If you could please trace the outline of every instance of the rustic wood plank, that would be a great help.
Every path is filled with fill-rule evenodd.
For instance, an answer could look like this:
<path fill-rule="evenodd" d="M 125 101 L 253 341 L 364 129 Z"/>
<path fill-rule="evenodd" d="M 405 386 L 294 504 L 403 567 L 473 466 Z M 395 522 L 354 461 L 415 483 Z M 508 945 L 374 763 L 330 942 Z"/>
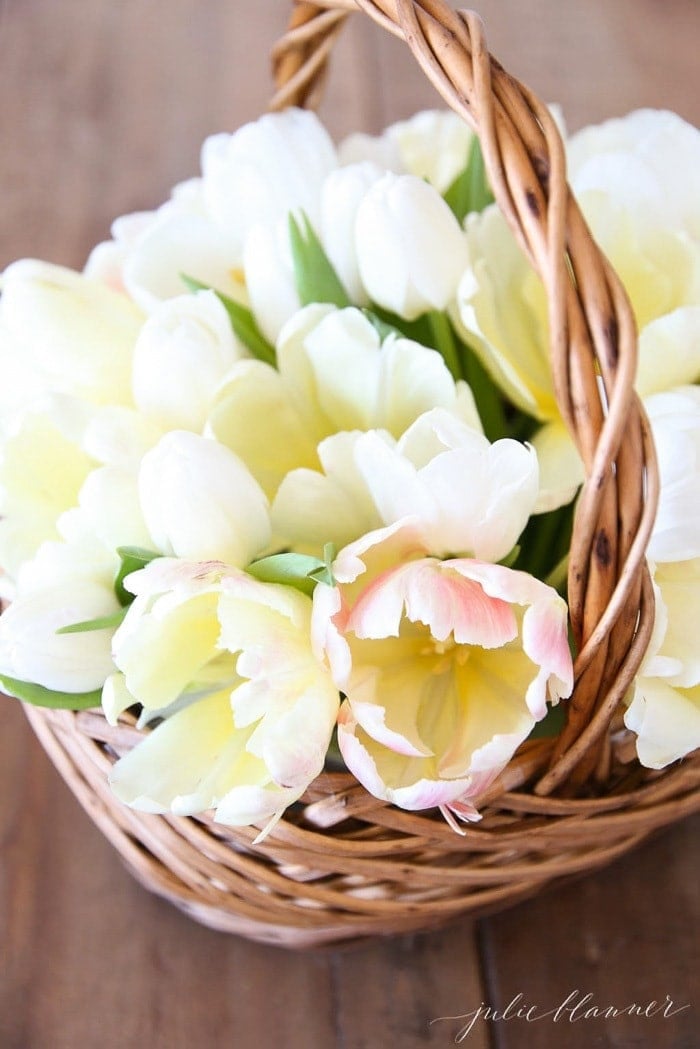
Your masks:
<path fill-rule="evenodd" d="M 700 863 L 700 819 L 694 818 L 666 832 L 597 875 L 590 876 L 482 923 L 488 990 L 486 1003 L 502 1011 L 512 1002 L 511 1019 L 478 1022 L 490 1028 L 496 1049 L 546 1049 L 559 1043 L 571 1049 L 587 1049 L 591 1046 L 653 1046 L 659 1049 L 687 1049 L 698 1044 L 697 979 L 700 968 L 700 888 L 696 874 Z M 524 1006 L 536 1006 L 533 1023 L 516 1014 Z M 649 1008 L 649 1016 L 624 1011 L 635 1004 L 642 1012 L 655 1001 L 661 1009 Z M 618 1017 L 602 1015 L 611 1006 L 623 1011 Z M 585 1018 L 585 1010 L 597 1007 L 602 1013 Z M 552 1010 L 555 1016 L 541 1015 Z"/>
<path fill-rule="evenodd" d="M 465 1001 L 481 1002 L 486 992 L 483 986 L 473 920 L 462 919 L 454 922 L 449 928 L 432 933 L 399 937 L 334 952 L 333 969 L 338 1030 L 342 1035 L 337 1044 L 345 1049 L 374 1049 L 382 1045 L 399 1045 L 408 1049 L 419 1049 L 424 1045 L 443 1046 L 451 1044 L 453 1022 L 447 1019 L 464 1011 L 462 1006 Z M 468 1041 L 471 1049 L 487 1049 L 491 1044 L 488 1030 L 482 1024 Z"/>

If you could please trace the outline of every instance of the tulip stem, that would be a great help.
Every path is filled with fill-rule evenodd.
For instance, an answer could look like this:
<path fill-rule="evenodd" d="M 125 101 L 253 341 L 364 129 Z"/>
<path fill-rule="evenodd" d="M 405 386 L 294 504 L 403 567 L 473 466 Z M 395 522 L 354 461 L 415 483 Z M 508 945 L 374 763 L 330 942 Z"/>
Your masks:
<path fill-rule="evenodd" d="M 459 381 L 463 376 L 457 347 L 449 319 L 445 313 L 436 310 L 429 313 L 428 317 L 435 347 L 442 355 L 454 379 Z"/>
<path fill-rule="evenodd" d="M 545 583 L 561 593 L 565 587 L 568 579 L 569 557 L 567 553 L 559 562 L 544 580 Z"/>

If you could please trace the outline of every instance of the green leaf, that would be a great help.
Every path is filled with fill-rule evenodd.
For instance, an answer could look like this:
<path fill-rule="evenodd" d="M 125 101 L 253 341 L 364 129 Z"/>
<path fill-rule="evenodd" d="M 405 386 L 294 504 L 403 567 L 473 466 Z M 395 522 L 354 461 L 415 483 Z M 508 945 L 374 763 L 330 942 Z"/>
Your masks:
<path fill-rule="evenodd" d="M 50 690 L 42 686 L 18 680 L 4 675 L 0 675 L 0 684 L 7 694 L 34 705 L 56 709 L 69 709 L 78 710 L 99 707 L 101 703 L 101 690 L 84 693 L 68 693 Z"/>
<path fill-rule="evenodd" d="M 185 274 L 180 274 L 181 278 L 189 291 L 194 292 L 205 290 L 213 291 L 226 309 L 234 332 L 238 338 L 254 357 L 274 366 L 276 362 L 276 355 L 274 347 L 265 339 L 250 309 L 242 305 L 220 291 Z"/>
<path fill-rule="evenodd" d="M 428 313 L 423 314 L 414 320 L 409 321 L 373 303 L 364 312 L 383 339 L 391 335 L 407 338 L 429 348 L 437 348 L 434 344 L 434 335 Z"/>
<path fill-rule="evenodd" d="M 492 442 L 504 437 L 512 436 L 506 417 L 504 396 L 501 390 L 482 363 L 472 346 L 463 339 L 458 339 L 459 349 L 462 365 L 462 374 L 471 388 L 486 437 Z"/>
<path fill-rule="evenodd" d="M 570 545 L 573 526 L 574 500 L 569 504 L 551 511 L 531 516 L 519 540 L 521 551 L 516 567 L 533 575 L 542 580 L 553 579 L 563 587 L 566 583 L 566 575 L 560 578 L 559 574 L 562 569 L 562 561 L 568 553 Z"/>
<path fill-rule="evenodd" d="M 459 173 L 443 195 L 446 202 L 450 207 L 461 225 L 468 213 L 482 211 L 495 200 L 488 184 L 482 152 L 478 138 L 474 136 L 471 142 L 466 164 L 463 170 Z"/>
<path fill-rule="evenodd" d="M 377 313 L 370 309 L 364 308 L 361 311 L 370 322 L 377 332 L 382 342 L 390 337 L 404 337 L 402 332 L 398 327 L 383 320 Z"/>
<path fill-rule="evenodd" d="M 324 547 L 324 559 L 323 566 L 314 570 L 309 573 L 309 577 L 317 582 L 321 582 L 330 586 L 335 586 L 335 581 L 332 569 L 332 565 L 336 555 L 335 543 L 327 543 Z"/>
<path fill-rule="evenodd" d="M 293 214 L 289 213 L 289 233 L 296 288 L 301 304 L 305 306 L 314 303 L 329 303 L 341 308 L 353 305 L 335 270 L 305 213 L 301 211 L 301 226 Z"/>
<path fill-rule="evenodd" d="M 317 581 L 314 574 L 328 570 L 325 562 L 313 556 L 294 553 L 278 553 L 253 562 L 246 568 L 246 572 L 261 581 L 288 585 L 310 596 L 313 592 Z"/>
<path fill-rule="evenodd" d="M 520 554 L 520 546 L 516 544 L 506 556 L 497 563 L 500 565 L 511 569 L 516 562 Z"/>
<path fill-rule="evenodd" d="M 56 634 L 68 634 L 88 632 L 115 627 L 119 626 L 126 616 L 128 609 L 124 607 L 119 610 L 109 615 L 85 621 L 76 622 L 60 628 L 56 630 Z"/>
<path fill-rule="evenodd" d="M 447 315 L 439 311 L 431 311 L 428 315 L 433 337 L 432 342 L 435 347 L 442 356 L 453 378 L 457 381 L 463 377 L 455 337 L 451 323 Z"/>
<path fill-rule="evenodd" d="M 123 546 L 116 549 L 121 560 L 121 564 L 114 583 L 114 587 L 117 598 L 122 606 L 129 606 L 133 601 L 135 596 L 124 588 L 124 579 L 133 572 L 139 570 L 152 561 L 164 555 L 136 546 Z"/>

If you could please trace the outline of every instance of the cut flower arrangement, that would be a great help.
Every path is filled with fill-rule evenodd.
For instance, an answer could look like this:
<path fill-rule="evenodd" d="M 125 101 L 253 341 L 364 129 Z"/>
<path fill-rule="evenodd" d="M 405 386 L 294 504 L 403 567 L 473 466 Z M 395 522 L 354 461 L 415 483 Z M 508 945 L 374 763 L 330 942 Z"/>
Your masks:
<path fill-rule="evenodd" d="M 271 825 L 322 770 L 334 736 L 346 766 L 371 793 L 410 809 L 440 806 L 448 817 L 477 818 L 474 803 L 573 681 L 562 587 L 572 505 L 583 472 L 556 409 L 547 370 L 547 330 L 541 289 L 490 197 L 476 140 L 455 113 L 425 112 L 373 138 L 354 135 L 336 150 L 315 115 L 292 109 L 205 142 L 201 177 L 183 184 L 158 211 L 117 220 L 113 240 L 96 247 L 83 274 L 28 260 L 6 269 L 0 311 L 4 381 L 1 554 L 10 606 L 0 621 L 0 672 L 7 691 L 31 702 L 102 709 L 112 722 L 128 707 L 154 730 L 113 768 L 112 787 L 125 802 L 148 811 L 190 814 L 213 808 L 222 823 Z M 700 602 L 700 390 L 700 210 L 689 185 L 670 195 L 663 173 L 698 170 L 699 134 L 669 113 L 639 112 L 570 139 L 573 186 L 626 281 L 642 329 L 640 382 L 662 458 L 662 496 L 650 550 L 655 566 L 657 621 L 654 649 L 634 686 L 626 716 L 643 762 L 659 768 L 700 745 L 700 647 L 689 611 Z"/>
<path fill-rule="evenodd" d="M 113 764 L 109 783 L 118 800 L 136 810 L 185 816 L 212 811 L 215 824 L 248 828 L 261 844 L 325 769 L 347 769 L 371 796 L 405 810 L 437 810 L 460 835 L 535 740 L 556 740 L 566 719 L 578 646 L 565 603 L 572 529 L 585 467 L 560 410 L 550 366 L 546 292 L 491 193 L 478 138 L 454 112 L 426 111 L 375 136 L 353 135 L 336 147 L 315 115 L 292 107 L 204 142 L 201 175 L 178 186 L 159 209 L 120 218 L 81 273 L 27 259 L 2 274 L 0 337 L 2 451 L 0 549 L 6 610 L 0 619 L 0 681 L 7 694 L 43 707 L 102 711 L 110 726 L 136 721 L 138 741 Z M 565 142 L 570 183 L 584 217 L 626 286 L 639 332 L 638 392 L 648 416 L 660 463 L 660 493 L 648 553 L 655 603 L 653 630 L 643 661 L 623 696 L 616 730 L 621 754 L 659 770 L 700 748 L 700 643 L 694 626 L 700 599 L 700 208 L 692 177 L 700 168 L 700 134 L 671 113 L 647 110 L 576 133 Z M 608 391 L 598 376 L 603 415 Z"/>

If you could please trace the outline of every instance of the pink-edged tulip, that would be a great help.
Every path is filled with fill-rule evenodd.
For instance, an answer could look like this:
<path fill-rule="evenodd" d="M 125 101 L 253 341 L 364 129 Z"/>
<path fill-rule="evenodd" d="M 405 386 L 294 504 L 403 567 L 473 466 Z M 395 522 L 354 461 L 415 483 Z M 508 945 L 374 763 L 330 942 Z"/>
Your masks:
<path fill-rule="evenodd" d="M 567 608 L 553 589 L 525 573 L 466 558 L 440 560 L 423 556 L 420 533 L 411 524 L 401 523 L 366 536 L 340 553 L 334 566 L 338 587 L 318 587 L 315 598 L 314 639 L 319 650 L 327 654 L 337 685 L 347 696 L 340 714 L 338 736 L 344 759 L 355 776 L 373 794 L 410 810 L 440 806 L 467 818 L 475 818 L 474 801 L 495 778 L 546 711 L 548 703 L 570 694 L 573 683 L 572 662 L 567 640 Z"/>

